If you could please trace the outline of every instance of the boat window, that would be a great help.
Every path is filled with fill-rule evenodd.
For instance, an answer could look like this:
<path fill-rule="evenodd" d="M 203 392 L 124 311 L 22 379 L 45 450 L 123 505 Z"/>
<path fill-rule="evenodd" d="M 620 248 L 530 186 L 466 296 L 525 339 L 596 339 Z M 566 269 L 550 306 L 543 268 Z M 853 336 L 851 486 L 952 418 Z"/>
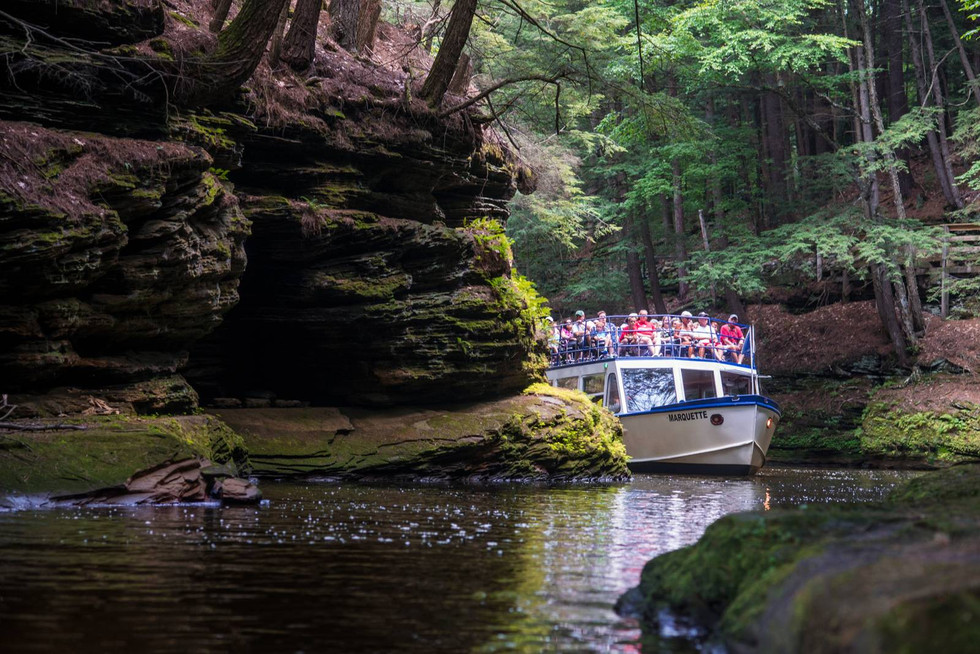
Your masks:
<path fill-rule="evenodd" d="M 631 412 L 646 411 L 653 408 L 677 402 L 673 373 L 672 369 L 626 369 L 622 371 L 624 390 L 626 401 L 626 411 Z"/>
<path fill-rule="evenodd" d="M 681 373 L 684 387 L 685 399 L 689 401 L 692 400 L 717 397 L 715 386 L 714 373 L 709 370 L 692 370 L 682 369 Z"/>
<path fill-rule="evenodd" d="M 605 377 L 604 373 L 598 373 L 600 374 L 587 375 L 583 376 L 583 391 L 587 394 L 591 395 L 595 394 L 599 394 L 603 393 Z"/>
<path fill-rule="evenodd" d="M 751 376 L 727 372 L 721 372 L 721 378 L 723 391 L 725 396 L 732 396 L 747 395 L 751 394 Z"/>
<path fill-rule="evenodd" d="M 556 384 L 558 387 L 573 390 L 578 390 L 578 376 L 572 376 L 557 379 Z"/>
<path fill-rule="evenodd" d="M 606 406 L 612 413 L 619 413 L 622 409 L 616 375 L 611 373 L 607 378 L 606 389 Z"/>

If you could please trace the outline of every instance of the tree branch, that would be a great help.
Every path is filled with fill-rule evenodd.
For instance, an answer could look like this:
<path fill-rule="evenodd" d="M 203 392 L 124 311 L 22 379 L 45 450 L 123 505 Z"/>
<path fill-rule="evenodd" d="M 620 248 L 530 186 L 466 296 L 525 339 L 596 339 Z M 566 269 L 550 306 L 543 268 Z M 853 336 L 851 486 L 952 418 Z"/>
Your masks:
<path fill-rule="evenodd" d="M 563 73 L 551 77 L 539 75 L 532 75 L 524 77 L 513 78 L 509 78 L 496 83 L 487 89 L 481 92 L 477 95 L 459 104 L 449 108 L 438 114 L 438 118 L 443 118 L 468 108 L 487 97 L 492 93 L 507 85 L 513 84 L 526 81 L 538 81 L 557 85 L 560 79 L 567 79 L 567 74 Z"/>

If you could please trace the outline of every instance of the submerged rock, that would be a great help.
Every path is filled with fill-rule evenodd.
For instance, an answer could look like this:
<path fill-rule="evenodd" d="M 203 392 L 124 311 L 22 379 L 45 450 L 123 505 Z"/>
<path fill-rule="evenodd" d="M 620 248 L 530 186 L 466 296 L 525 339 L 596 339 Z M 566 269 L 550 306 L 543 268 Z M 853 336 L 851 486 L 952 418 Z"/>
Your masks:
<path fill-rule="evenodd" d="M 58 506 L 82 506 L 92 504 L 131 505 L 203 502 L 213 498 L 229 504 L 254 504 L 261 501 L 262 495 L 258 488 L 249 481 L 234 477 L 231 470 L 217 470 L 207 459 L 191 458 L 178 461 L 169 461 L 135 473 L 123 485 L 95 490 L 78 494 L 53 496 L 49 499 L 51 503 Z"/>
<path fill-rule="evenodd" d="M 622 598 L 621 609 L 640 614 L 647 629 L 656 629 L 664 610 L 679 613 L 722 636 L 738 652 L 823 652 L 968 651 L 980 636 L 980 466 L 973 464 L 925 475 L 897 490 L 883 506 L 814 506 L 730 515 L 711 525 L 697 544 L 655 558 L 644 567 L 639 586 Z"/>

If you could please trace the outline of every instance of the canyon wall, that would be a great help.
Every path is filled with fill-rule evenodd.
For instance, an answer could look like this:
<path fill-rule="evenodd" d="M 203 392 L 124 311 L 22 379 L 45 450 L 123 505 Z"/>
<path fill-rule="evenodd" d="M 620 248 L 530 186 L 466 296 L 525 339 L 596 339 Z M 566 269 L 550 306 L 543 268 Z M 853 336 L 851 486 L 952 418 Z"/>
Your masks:
<path fill-rule="evenodd" d="M 105 402 L 144 412 L 188 412 L 204 401 L 382 405 L 486 399 L 517 392 L 540 375 L 545 361 L 534 327 L 540 299 L 515 271 L 501 226 L 518 184 L 531 191 L 530 176 L 476 116 L 464 111 L 441 117 L 412 97 L 412 68 L 382 65 L 338 50 L 320 50 L 313 68 L 301 75 L 261 65 L 239 94 L 221 106 L 191 109 L 168 105 L 167 67 L 186 51 L 213 43 L 200 12 L 211 3 L 138 0 L 55 2 L 17 0 L 0 17 L 0 43 L 8 53 L 0 84 L 0 390 L 11 395 L 25 412 L 73 412 Z M 399 33 L 385 26 L 378 40 L 394 44 Z M 92 40 L 84 49 L 65 39 Z"/>

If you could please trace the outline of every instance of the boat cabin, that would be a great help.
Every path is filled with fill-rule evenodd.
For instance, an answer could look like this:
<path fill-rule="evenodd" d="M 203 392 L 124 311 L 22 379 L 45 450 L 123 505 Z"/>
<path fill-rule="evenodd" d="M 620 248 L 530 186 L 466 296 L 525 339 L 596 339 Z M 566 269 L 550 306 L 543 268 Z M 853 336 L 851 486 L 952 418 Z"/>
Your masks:
<path fill-rule="evenodd" d="M 750 395 L 761 395 L 758 378 L 754 371 L 743 366 L 700 360 L 659 359 L 644 357 L 587 362 L 549 370 L 548 376 L 554 386 L 583 391 L 595 402 L 618 414 L 636 413 L 688 401 L 721 397 L 736 397 Z"/>

